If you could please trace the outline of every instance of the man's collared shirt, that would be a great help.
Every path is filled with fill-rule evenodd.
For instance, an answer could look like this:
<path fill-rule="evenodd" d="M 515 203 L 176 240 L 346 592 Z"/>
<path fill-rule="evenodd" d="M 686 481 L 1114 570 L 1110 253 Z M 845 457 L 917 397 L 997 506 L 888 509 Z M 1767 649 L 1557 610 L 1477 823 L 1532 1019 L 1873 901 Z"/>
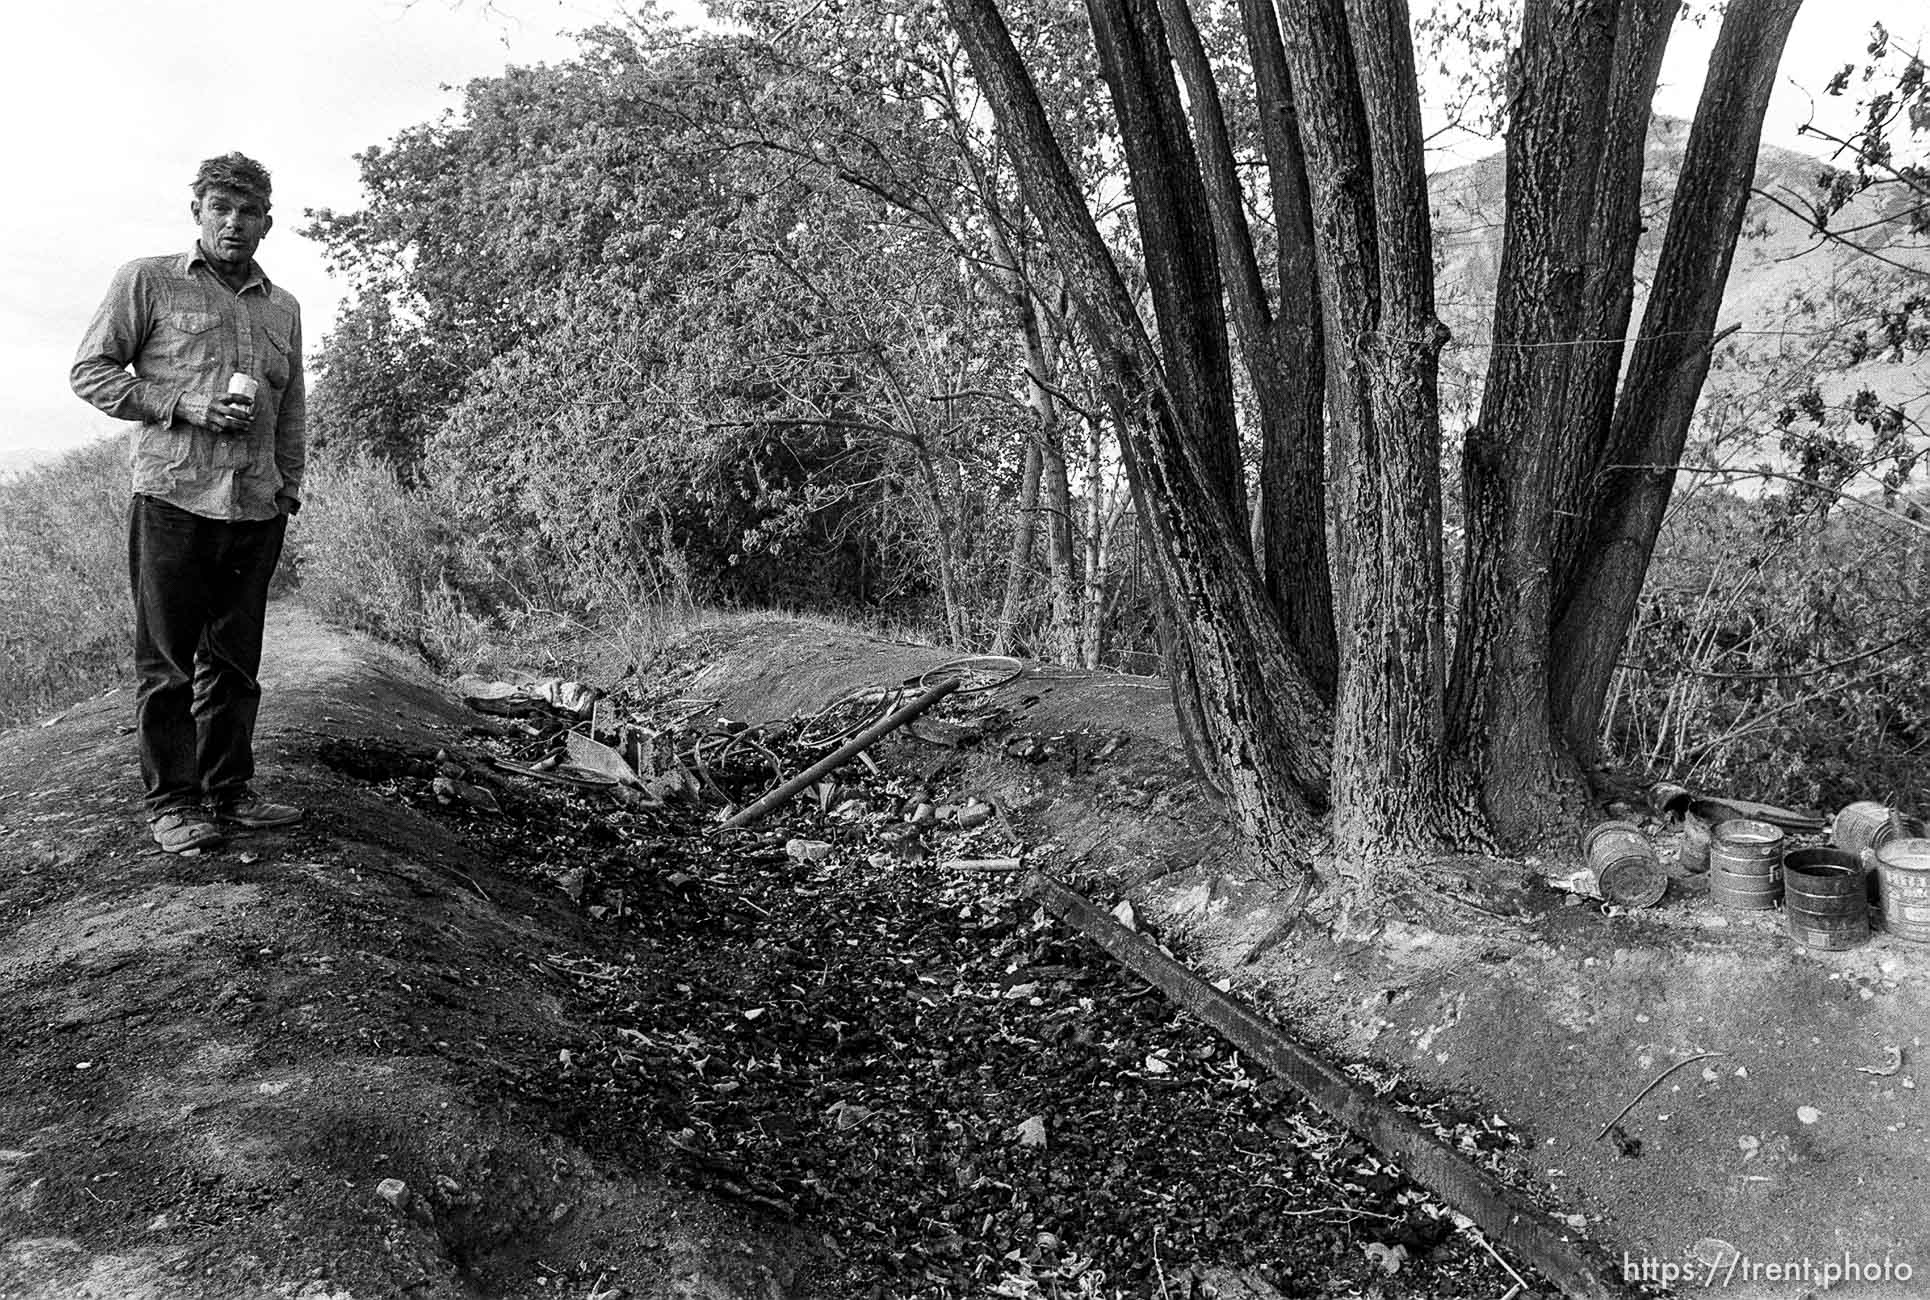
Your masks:
<path fill-rule="evenodd" d="M 254 263 L 238 293 L 220 279 L 198 246 L 186 254 L 139 259 L 120 268 L 81 345 L 69 378 L 75 393 L 113 418 L 142 422 L 132 437 L 133 489 L 206 518 L 262 521 L 278 515 L 277 495 L 299 502 L 306 455 L 306 399 L 299 306 L 293 296 L 274 285 Z M 248 373 L 258 381 L 252 426 L 244 432 L 216 432 L 195 424 L 224 392 L 234 372 Z"/>

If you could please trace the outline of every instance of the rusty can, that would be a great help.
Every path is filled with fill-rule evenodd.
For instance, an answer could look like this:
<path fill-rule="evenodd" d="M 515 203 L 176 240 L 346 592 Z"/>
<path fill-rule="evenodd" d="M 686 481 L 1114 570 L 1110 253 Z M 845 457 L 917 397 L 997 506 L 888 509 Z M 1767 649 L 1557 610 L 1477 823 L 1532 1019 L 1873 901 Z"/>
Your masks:
<path fill-rule="evenodd" d="M 1732 818 L 1721 822 L 1714 828 L 1709 856 L 1711 899 L 1723 906 L 1743 910 L 1773 910 L 1783 891 L 1782 857 L 1785 837 L 1781 829 L 1769 823 L 1747 818 Z"/>
<path fill-rule="evenodd" d="M 1846 950 L 1867 941 L 1870 935 L 1870 908 L 1866 890 L 1864 865 L 1859 855 L 1832 848 L 1803 848 L 1786 853 L 1783 860 L 1786 925 L 1791 938 L 1807 948 L 1835 951 Z"/>
<path fill-rule="evenodd" d="M 1834 847 L 1852 853 L 1879 848 L 1892 840 L 1907 838 L 1923 838 L 1926 832 L 1923 822 L 1905 816 L 1890 805 L 1875 801 L 1864 800 L 1850 803 L 1838 812 L 1833 823 L 1831 840 Z"/>
<path fill-rule="evenodd" d="M 1583 837 L 1582 850 L 1585 862 L 1594 876 L 1599 894 L 1605 902 L 1631 908 L 1647 908 L 1659 902 L 1666 891 L 1667 881 L 1654 848 L 1639 827 L 1629 821 L 1611 820 L 1593 826 Z"/>
<path fill-rule="evenodd" d="M 1691 792 L 1685 787 L 1671 782 L 1659 782 L 1650 788 L 1647 799 L 1650 810 L 1658 819 L 1683 814 L 1692 800 Z"/>
<path fill-rule="evenodd" d="M 1930 838 L 1911 837 L 1890 840 L 1873 851 L 1883 920 L 1886 929 L 1899 939 L 1930 944 Z"/>

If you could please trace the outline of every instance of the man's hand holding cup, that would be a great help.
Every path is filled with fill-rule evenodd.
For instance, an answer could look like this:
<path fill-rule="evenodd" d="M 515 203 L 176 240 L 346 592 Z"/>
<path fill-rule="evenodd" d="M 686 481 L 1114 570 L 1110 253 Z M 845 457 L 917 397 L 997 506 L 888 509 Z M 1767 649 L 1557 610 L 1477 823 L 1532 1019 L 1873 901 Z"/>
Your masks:
<path fill-rule="evenodd" d="M 216 431 L 229 432 L 245 432 L 253 423 L 258 381 L 244 372 L 236 372 L 230 378 L 226 392 L 209 407 L 209 426 Z"/>

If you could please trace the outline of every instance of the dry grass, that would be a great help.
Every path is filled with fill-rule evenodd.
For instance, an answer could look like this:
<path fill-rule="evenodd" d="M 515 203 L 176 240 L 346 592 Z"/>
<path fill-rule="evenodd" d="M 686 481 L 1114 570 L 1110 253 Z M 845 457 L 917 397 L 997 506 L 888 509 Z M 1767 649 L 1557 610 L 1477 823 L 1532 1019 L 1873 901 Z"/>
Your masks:
<path fill-rule="evenodd" d="M 131 669 L 132 617 L 126 577 L 126 517 L 130 493 L 125 439 L 112 437 L 46 465 L 0 480 L 0 726 L 16 725 L 127 678 Z"/>

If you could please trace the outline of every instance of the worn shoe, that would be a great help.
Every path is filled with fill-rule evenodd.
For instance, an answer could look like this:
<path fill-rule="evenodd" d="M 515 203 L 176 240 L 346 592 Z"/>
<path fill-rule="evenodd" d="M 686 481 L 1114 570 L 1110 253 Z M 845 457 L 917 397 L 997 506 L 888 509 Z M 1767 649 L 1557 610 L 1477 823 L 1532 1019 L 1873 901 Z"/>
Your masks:
<path fill-rule="evenodd" d="M 303 810 L 292 805 L 276 803 L 248 794 L 233 802 L 217 805 L 212 810 L 218 822 L 252 829 L 278 829 L 298 823 L 304 815 Z"/>
<path fill-rule="evenodd" d="M 198 811 L 175 810 L 161 814 L 150 823 L 151 834 L 156 844 L 168 853 L 184 853 L 219 845 L 226 838 L 220 828 Z"/>

